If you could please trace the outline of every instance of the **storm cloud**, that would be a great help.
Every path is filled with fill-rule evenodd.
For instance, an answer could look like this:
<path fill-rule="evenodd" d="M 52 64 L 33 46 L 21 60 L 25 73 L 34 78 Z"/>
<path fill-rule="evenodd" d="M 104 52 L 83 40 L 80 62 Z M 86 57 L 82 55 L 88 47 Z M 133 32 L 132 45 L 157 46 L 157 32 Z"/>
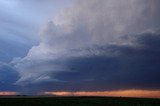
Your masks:
<path fill-rule="evenodd" d="M 90 1 L 84 0 L 76 0 L 70 7 L 66 8 L 45 26 L 40 35 L 40 42 L 38 46 L 33 46 L 29 51 L 26 57 L 22 58 L 15 58 L 11 63 L 11 64 L 19 74 L 20 78 L 16 81 L 15 85 L 22 85 L 31 90 L 30 85 L 35 89 L 43 90 L 66 90 L 70 91 L 79 90 L 94 90 L 92 91 L 100 90 L 137 89 L 159 89 L 160 77 L 159 79 L 160 71 L 159 73 L 160 65 L 159 67 L 160 55 L 159 57 L 160 49 L 159 50 L 160 42 L 160 24 L 159 5 L 158 7 L 159 0 L 150 1 L 150 0 L 101 0 L 94 0 Z M 40 89 L 36 86 L 42 87 Z"/>

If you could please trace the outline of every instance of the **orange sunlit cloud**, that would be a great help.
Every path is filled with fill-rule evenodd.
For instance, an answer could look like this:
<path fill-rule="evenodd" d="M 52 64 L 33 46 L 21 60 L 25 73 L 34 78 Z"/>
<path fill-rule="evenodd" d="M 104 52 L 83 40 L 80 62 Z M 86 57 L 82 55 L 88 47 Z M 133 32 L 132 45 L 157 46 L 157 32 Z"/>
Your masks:
<path fill-rule="evenodd" d="M 15 92 L 12 92 L 6 91 L 4 92 L 0 92 L 0 95 L 17 95 L 19 93 Z"/>
<path fill-rule="evenodd" d="M 152 90 L 120 90 L 116 91 L 104 91 L 88 92 L 83 91 L 77 92 L 64 92 L 66 91 L 62 92 L 44 92 L 43 94 L 47 95 L 51 95 L 66 96 L 108 96 L 121 97 L 119 96 L 124 97 L 138 97 L 153 98 L 160 98 L 160 90 L 154 90 L 156 91 Z"/>

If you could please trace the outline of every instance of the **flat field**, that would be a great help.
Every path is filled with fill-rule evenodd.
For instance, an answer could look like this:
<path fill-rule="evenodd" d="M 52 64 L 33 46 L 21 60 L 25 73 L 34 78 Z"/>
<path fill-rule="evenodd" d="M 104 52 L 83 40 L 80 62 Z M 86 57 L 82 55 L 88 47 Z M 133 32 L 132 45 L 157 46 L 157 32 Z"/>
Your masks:
<path fill-rule="evenodd" d="M 29 96 L 11 96 L 3 97 L 4 96 L 0 97 L 0 106 L 160 106 L 160 99 L 156 99 L 142 98 L 132 98 L 114 97 L 53 97 Z"/>

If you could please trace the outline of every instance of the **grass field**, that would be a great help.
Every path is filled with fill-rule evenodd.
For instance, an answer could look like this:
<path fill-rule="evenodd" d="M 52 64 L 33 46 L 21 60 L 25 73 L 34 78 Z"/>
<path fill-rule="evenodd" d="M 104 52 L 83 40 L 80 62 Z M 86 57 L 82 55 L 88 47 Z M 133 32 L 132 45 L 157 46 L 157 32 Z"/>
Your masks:
<path fill-rule="evenodd" d="M 112 97 L 0 97 L 0 106 L 160 106 L 160 99 L 156 99 L 138 98 L 126 98 L 118 97 L 120 98 Z"/>

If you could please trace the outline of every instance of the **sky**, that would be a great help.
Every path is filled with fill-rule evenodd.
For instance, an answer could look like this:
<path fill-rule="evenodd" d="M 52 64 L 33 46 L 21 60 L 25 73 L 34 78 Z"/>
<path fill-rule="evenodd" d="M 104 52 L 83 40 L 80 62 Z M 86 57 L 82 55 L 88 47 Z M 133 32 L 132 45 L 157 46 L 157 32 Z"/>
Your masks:
<path fill-rule="evenodd" d="M 90 95 L 103 96 L 156 97 L 160 98 L 160 47 L 160 13 L 159 0 L 79 0 L 13 0 L 0 0 L 0 95 L 13 95 L 17 94 L 34 95 L 44 94 L 45 95 L 63 95 L 67 96 Z"/>

